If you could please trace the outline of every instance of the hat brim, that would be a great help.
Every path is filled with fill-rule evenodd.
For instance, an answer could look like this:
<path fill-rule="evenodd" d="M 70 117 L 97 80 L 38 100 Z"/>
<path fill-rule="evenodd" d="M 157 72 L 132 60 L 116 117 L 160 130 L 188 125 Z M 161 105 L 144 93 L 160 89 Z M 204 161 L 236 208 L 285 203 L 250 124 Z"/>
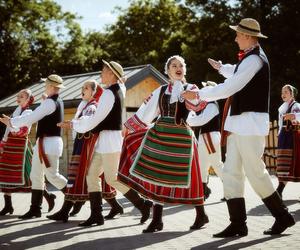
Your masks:
<path fill-rule="evenodd" d="M 102 59 L 102 61 L 105 65 L 111 69 L 111 70 L 120 81 L 122 83 L 124 83 L 123 79 L 121 78 L 123 77 L 120 77 L 118 72 L 110 65 L 110 63 Z"/>
<path fill-rule="evenodd" d="M 49 79 L 45 78 L 41 78 L 41 81 L 45 82 L 45 84 L 48 84 L 54 86 L 54 87 L 62 89 L 66 87 L 62 84 L 58 84 L 55 82 L 49 81 Z"/>
<path fill-rule="evenodd" d="M 233 30 L 235 30 L 237 32 L 252 36 L 262 38 L 268 38 L 268 37 L 259 32 L 254 32 L 244 29 L 237 25 L 236 26 L 230 25 L 229 27 Z"/>

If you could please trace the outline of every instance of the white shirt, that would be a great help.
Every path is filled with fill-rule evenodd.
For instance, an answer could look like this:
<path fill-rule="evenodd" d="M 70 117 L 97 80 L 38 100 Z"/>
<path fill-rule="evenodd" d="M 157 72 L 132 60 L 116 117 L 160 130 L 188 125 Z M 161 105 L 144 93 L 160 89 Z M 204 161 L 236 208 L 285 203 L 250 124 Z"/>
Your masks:
<path fill-rule="evenodd" d="M 25 126 L 29 127 L 33 124 L 37 122 L 46 116 L 51 114 L 56 110 L 56 106 L 54 101 L 52 99 L 48 98 L 47 98 L 32 112 L 29 114 L 23 114 L 20 116 L 15 117 L 10 120 L 13 127 L 17 127 L 19 128 Z M 60 156 L 62 155 L 63 149 L 63 142 L 61 137 L 59 136 L 55 136 L 51 137 L 44 137 L 44 148 L 45 154 Z"/>
<path fill-rule="evenodd" d="M 207 101 L 212 101 L 220 99 L 224 99 L 231 96 L 239 91 L 244 88 L 247 84 L 262 67 L 263 63 L 260 57 L 256 55 L 250 55 L 243 60 L 238 69 L 236 73 L 234 73 L 234 66 L 226 65 L 221 65 L 220 73 L 224 75 L 227 79 L 222 83 L 214 87 L 210 87 L 202 88 L 199 92 L 200 99 Z M 265 136 L 269 134 L 269 113 L 251 112 L 244 112 L 241 114 L 232 116 L 228 115 L 225 122 L 224 129 L 230 132 L 240 135 L 252 135 Z M 230 109 L 228 113 L 230 115 Z"/>
<path fill-rule="evenodd" d="M 217 104 L 215 103 L 208 103 L 204 110 L 198 115 L 193 111 L 190 112 L 188 116 L 187 121 L 188 124 L 193 127 L 198 126 L 202 126 L 206 124 L 212 119 L 219 114 L 219 110 Z"/>
<path fill-rule="evenodd" d="M 20 128 L 14 127 L 6 127 L 6 129 L 2 139 L 3 141 L 7 141 L 8 135 L 11 132 L 19 132 Z M 12 117 L 15 117 L 20 115 L 21 113 L 22 109 L 19 105 L 14 111 L 12 115 Z M 29 109 L 27 109 L 23 111 L 22 115 L 29 114 L 33 111 Z M 31 126 L 29 126 L 28 129 L 28 133 L 30 132 Z"/>
<path fill-rule="evenodd" d="M 78 119 L 72 119 L 73 128 L 76 132 L 83 133 L 90 131 L 94 128 L 101 122 L 105 119 L 112 109 L 115 102 L 115 97 L 112 91 L 108 89 L 104 89 L 104 90 L 99 100 L 97 108 L 95 114 L 88 116 L 82 116 Z M 95 147 L 95 151 L 98 153 L 109 153 L 120 152 L 122 148 L 123 139 L 121 130 L 104 130 L 99 133 L 99 138 Z M 119 84 L 121 92 L 124 99 L 126 91 L 124 84 Z"/>

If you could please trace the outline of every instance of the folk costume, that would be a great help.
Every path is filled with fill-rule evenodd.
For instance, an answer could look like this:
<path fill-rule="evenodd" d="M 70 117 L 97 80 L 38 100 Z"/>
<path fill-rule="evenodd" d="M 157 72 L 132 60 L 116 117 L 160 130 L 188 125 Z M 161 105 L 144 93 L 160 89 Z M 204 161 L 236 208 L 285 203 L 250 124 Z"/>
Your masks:
<path fill-rule="evenodd" d="M 290 121 L 283 121 L 284 114 L 293 113 L 293 114 L 300 113 L 300 104 L 294 100 L 290 102 L 285 102 L 278 108 L 279 114 L 278 122 L 279 126 L 278 144 L 277 153 L 277 157 L 276 161 L 277 165 L 276 172 L 277 170 L 277 176 L 279 181 L 279 185 L 277 189 L 278 193 L 282 196 L 282 192 L 285 186 L 287 181 L 296 182 L 300 182 L 300 163 L 299 159 L 300 151 L 300 137 L 299 126 L 298 124 L 294 124 Z"/>
<path fill-rule="evenodd" d="M 203 205 L 203 192 L 201 174 L 197 151 L 197 142 L 191 129 L 186 122 L 189 110 L 197 110 L 201 108 L 198 103 L 188 102 L 183 102 L 179 95 L 175 93 L 174 89 L 195 89 L 197 86 L 190 84 L 184 84 L 180 81 L 177 81 L 173 84 L 165 85 L 156 89 L 145 101 L 133 117 L 126 121 L 125 125 L 131 132 L 126 137 L 124 141 L 120 162 L 118 178 L 121 182 L 134 189 L 144 196 L 155 201 L 154 211 L 153 220 L 148 228 L 142 232 L 151 232 L 162 229 L 163 225 L 161 220 L 162 214 L 162 203 L 181 204 L 187 204 L 197 206 L 204 214 Z M 195 227 L 191 229 L 197 229 L 198 224 Z M 157 120 L 152 124 L 153 119 Z M 205 221 L 208 222 L 207 216 Z"/>
<path fill-rule="evenodd" d="M 57 127 L 57 123 L 62 122 L 64 113 L 63 103 L 58 94 L 54 94 L 43 101 L 41 103 L 32 113 L 15 117 L 10 120 L 12 127 L 17 127 L 30 126 L 37 121 L 37 127 L 36 136 L 37 140 L 33 150 L 32 167 L 30 177 L 32 184 L 32 194 L 30 210 L 22 216 L 18 217 L 21 219 L 27 219 L 35 217 L 41 217 L 41 206 L 44 187 L 44 175 L 49 182 L 57 188 L 63 191 L 66 186 L 67 182 L 66 178 L 59 173 L 59 158 L 62 154 L 63 148 L 63 142 L 61 136 L 61 129 Z M 62 81 L 60 77 L 56 75 L 49 75 L 46 81 L 57 84 L 58 88 L 62 87 Z"/>
<path fill-rule="evenodd" d="M 187 119 L 187 122 L 190 126 L 195 127 L 195 135 L 198 140 L 198 151 L 200 162 L 201 168 L 201 174 L 204 194 L 206 200 L 209 196 L 211 192 L 207 185 L 208 181 L 208 175 L 209 167 L 213 168 L 217 176 L 222 179 L 222 170 L 223 166 L 220 141 L 221 141 L 220 127 L 220 123 L 219 106 L 217 102 L 209 102 L 203 110 L 199 112 L 190 112 L 190 113 Z"/>
<path fill-rule="evenodd" d="M 67 177 L 68 181 L 63 205 L 61 209 L 54 214 L 46 217 L 52 220 L 60 220 L 67 222 L 69 217 L 69 212 L 73 206 L 73 210 L 70 214 L 73 216 L 79 212 L 82 206 L 89 198 L 87 188 L 86 175 L 87 175 L 89 166 L 94 152 L 94 148 L 100 134 L 94 134 L 90 132 L 85 133 L 75 133 L 74 138 L 74 143 L 72 156 L 68 168 L 68 175 Z M 90 116 L 95 113 L 97 106 L 97 101 L 104 89 L 99 88 L 95 94 L 97 97 L 88 102 L 83 100 L 78 107 L 74 119 L 77 119 L 83 116 Z M 115 189 L 107 184 L 103 173 L 100 178 L 103 192 L 103 198 L 111 201 L 107 202 L 115 205 L 115 209 L 123 213 L 123 209 L 115 199 L 116 193 Z"/>
<path fill-rule="evenodd" d="M 4 208 L 0 211 L 0 215 L 4 215 L 8 213 L 12 214 L 14 209 L 13 208 L 10 194 L 17 192 L 31 192 L 31 184 L 30 177 L 32 157 L 32 146 L 28 137 L 31 127 L 25 127 L 17 128 L 6 127 L 6 129 L 0 145 L 3 149 L 3 153 L 0 156 L 0 189 L 4 194 L 4 198 L 5 204 Z M 35 99 L 31 95 L 28 102 L 25 107 L 18 106 L 13 113 L 11 117 L 17 117 L 17 116 L 30 114 L 33 111 L 29 108 Z M 43 195 L 47 201 L 49 207 L 48 211 L 52 210 L 54 206 L 54 200 L 56 196 L 47 192 L 45 188 Z"/>
<path fill-rule="evenodd" d="M 198 91 L 199 98 L 208 102 L 220 99 L 231 97 L 231 102 L 225 122 L 224 129 L 230 133 L 227 138 L 226 155 L 226 159 L 224 164 L 223 173 L 224 194 L 226 199 L 231 222 L 229 226 L 221 232 L 213 235 L 216 237 L 221 237 L 244 236 L 248 234 L 248 229 L 246 225 L 246 212 L 244 196 L 244 189 L 245 177 L 247 176 L 251 185 L 275 218 L 275 222 L 272 227 L 264 232 L 264 234 L 279 234 L 289 227 L 296 223 L 274 188 L 262 158 L 265 146 L 265 137 L 269 132 L 269 108 L 270 86 L 270 74 L 269 63 L 265 54 L 259 44 L 254 44 L 244 52 L 237 65 L 222 65 L 219 72 L 228 78 L 223 83 L 211 88 L 204 88 Z M 239 25 L 229 27 L 241 33 L 257 37 L 265 37 L 260 32 L 260 28 L 259 23 L 255 20 L 250 18 L 242 19 Z"/>
<path fill-rule="evenodd" d="M 78 119 L 73 119 L 72 121 L 73 129 L 78 133 L 86 133 L 90 131 L 93 134 L 99 134 L 99 138 L 96 143 L 94 152 L 88 172 L 86 176 L 87 184 L 87 188 L 91 205 L 91 215 L 87 221 L 79 224 L 81 226 L 89 226 L 93 224 L 101 225 L 104 224 L 102 213 L 102 200 L 101 185 L 99 176 L 104 173 L 105 179 L 108 184 L 123 193 L 125 197 L 131 201 L 142 213 L 141 223 L 145 222 L 149 217 L 152 203 L 141 198 L 135 191 L 131 190 L 126 186 L 117 180 L 117 173 L 121 149 L 123 141 L 122 132 L 122 117 L 124 110 L 124 101 L 126 90 L 124 84 L 114 83 L 105 88 L 100 98 L 95 114 L 91 116 L 83 116 Z M 112 61 L 108 64 L 114 67 L 120 65 Z"/>

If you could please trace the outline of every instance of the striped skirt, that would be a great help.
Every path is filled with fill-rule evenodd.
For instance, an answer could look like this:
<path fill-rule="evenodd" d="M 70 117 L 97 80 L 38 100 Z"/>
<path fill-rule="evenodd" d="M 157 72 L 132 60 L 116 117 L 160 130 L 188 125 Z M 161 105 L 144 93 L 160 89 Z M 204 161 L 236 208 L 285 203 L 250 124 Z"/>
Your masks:
<path fill-rule="evenodd" d="M 300 129 L 292 129 L 287 131 L 283 128 L 280 133 L 278 138 L 277 161 L 277 166 L 276 170 L 279 181 L 285 181 L 300 182 Z"/>
<path fill-rule="evenodd" d="M 118 177 L 119 181 L 134 189 L 144 196 L 157 202 L 177 204 L 186 204 L 199 205 L 203 204 L 203 193 L 201 176 L 197 150 L 196 140 L 192 137 L 192 133 L 190 129 L 185 127 L 186 132 L 183 132 L 182 126 L 176 126 L 173 119 L 171 129 L 166 128 L 170 121 L 161 118 L 152 129 L 144 130 L 127 135 L 124 141 L 120 161 Z M 184 151 L 180 150 L 170 158 L 170 154 L 172 151 L 169 142 L 174 142 L 175 138 L 184 138 L 184 142 L 180 146 L 186 149 L 186 145 L 190 145 L 188 150 Z M 149 169 L 153 172 L 149 175 Z M 161 150 L 151 150 L 157 148 Z M 139 168 L 134 167 L 139 164 Z M 163 151 L 168 152 L 167 155 Z M 143 171 L 142 165 L 145 167 Z M 184 174 L 185 178 L 181 178 Z M 189 159 L 186 158 L 189 154 Z"/>
<path fill-rule="evenodd" d="M 0 188 L 2 192 L 30 192 L 31 185 L 30 176 L 32 156 L 32 147 L 30 142 L 27 137 L 21 137 L 15 136 L 10 133 L 8 137 L 7 141 L 4 146 L 4 151 L 0 158 Z"/>
<path fill-rule="evenodd" d="M 67 189 L 65 193 L 65 199 L 76 202 L 77 201 L 85 201 L 89 199 L 87 188 L 86 175 L 87 175 L 89 166 L 91 162 L 94 151 L 95 144 L 99 136 L 91 133 L 88 138 L 81 135 L 77 135 L 74 144 L 72 156 L 70 162 L 68 166 L 68 178 Z M 110 199 L 116 197 L 116 190 L 105 182 L 104 173 L 98 178 L 101 178 L 102 190 L 102 195 L 104 199 Z"/>

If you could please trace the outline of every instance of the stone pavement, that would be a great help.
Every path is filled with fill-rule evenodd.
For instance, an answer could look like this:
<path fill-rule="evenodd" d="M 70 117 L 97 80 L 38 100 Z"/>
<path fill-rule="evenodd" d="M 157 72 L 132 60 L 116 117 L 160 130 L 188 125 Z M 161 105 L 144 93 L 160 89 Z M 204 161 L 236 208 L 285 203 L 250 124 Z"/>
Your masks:
<path fill-rule="evenodd" d="M 262 235 L 263 231 L 272 225 L 273 219 L 261 201 L 252 190 L 248 182 L 245 189 L 245 195 L 248 218 L 247 222 L 249 231 L 248 236 L 240 238 L 230 238 L 224 239 L 212 238 L 212 234 L 223 230 L 228 224 L 228 214 L 226 204 L 219 201 L 222 196 L 222 185 L 218 177 L 211 177 L 209 185 L 213 192 L 207 201 L 205 208 L 210 220 L 209 224 L 201 230 L 189 231 L 189 227 L 194 221 L 195 212 L 192 208 L 185 206 L 169 206 L 164 209 L 164 231 L 152 234 L 141 234 L 142 230 L 146 227 L 149 222 L 143 225 L 139 224 L 140 214 L 122 195 L 118 196 L 125 209 L 124 215 L 120 218 L 105 222 L 105 226 L 97 226 L 86 228 L 76 227 L 79 222 L 88 218 L 89 214 L 89 203 L 86 203 L 77 217 L 71 217 L 68 223 L 53 222 L 47 219 L 47 204 L 43 202 L 43 213 L 41 218 L 28 220 L 20 220 L 16 217 L 27 211 L 30 203 L 30 194 L 13 194 L 14 215 L 0 216 L 0 250 L 35 249 L 33 250 L 50 249 L 106 249 L 112 250 L 117 249 L 218 249 L 226 250 L 231 249 L 300 249 L 300 222 L 293 227 L 288 229 L 280 236 L 275 237 Z M 284 191 L 284 197 L 285 203 L 294 216 L 296 221 L 300 221 L 300 183 L 289 183 Z M 58 191 L 54 191 L 58 197 L 54 212 L 59 209 L 63 201 L 63 195 Z M 105 203 L 104 208 L 104 214 L 108 214 L 109 208 Z M 0 208 L 3 208 L 3 199 L 1 194 Z M 274 185 L 277 185 L 277 180 L 273 176 Z"/>

